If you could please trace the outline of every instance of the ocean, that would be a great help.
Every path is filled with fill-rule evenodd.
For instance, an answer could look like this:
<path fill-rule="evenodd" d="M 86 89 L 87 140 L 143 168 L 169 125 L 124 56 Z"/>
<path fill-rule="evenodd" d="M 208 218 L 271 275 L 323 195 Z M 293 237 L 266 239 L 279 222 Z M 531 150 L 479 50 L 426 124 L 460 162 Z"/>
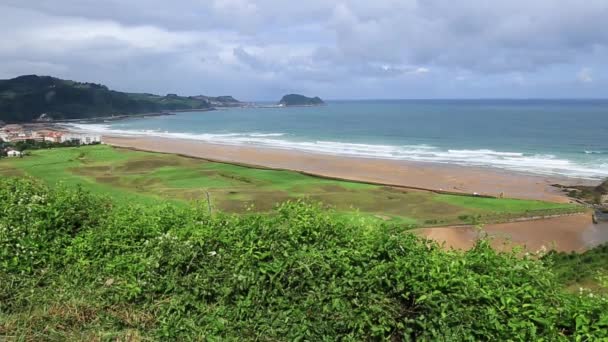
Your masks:
<path fill-rule="evenodd" d="M 183 112 L 176 115 L 122 120 L 91 124 L 72 124 L 72 128 L 106 134 L 168 137 L 198 140 L 223 144 L 256 146 L 298 150 L 329 154 L 489 167 L 547 175 L 555 175 L 589 179 L 608 178 L 608 100 L 370 100 L 366 101 L 329 101 L 326 106 L 315 107 L 265 108 L 236 108 L 205 112 Z"/>

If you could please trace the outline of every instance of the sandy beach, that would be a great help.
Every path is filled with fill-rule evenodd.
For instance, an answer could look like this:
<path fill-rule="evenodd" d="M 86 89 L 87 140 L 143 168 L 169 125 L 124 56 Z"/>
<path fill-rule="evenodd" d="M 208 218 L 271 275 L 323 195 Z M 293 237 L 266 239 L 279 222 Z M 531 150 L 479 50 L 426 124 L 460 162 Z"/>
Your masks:
<path fill-rule="evenodd" d="M 422 189 L 470 194 L 475 193 L 499 197 L 502 192 L 503 197 L 544 200 L 558 202 L 568 202 L 569 198 L 550 184 L 587 184 L 587 181 L 565 178 L 540 176 L 488 168 L 465 167 L 445 164 L 425 163 L 366 158 L 359 158 L 310 153 L 291 150 L 213 144 L 191 140 L 157 138 L 153 137 L 130 137 L 104 136 L 104 142 L 110 145 L 148 151 L 171 153 L 217 161 L 270 168 L 291 170 L 319 176 Z"/>

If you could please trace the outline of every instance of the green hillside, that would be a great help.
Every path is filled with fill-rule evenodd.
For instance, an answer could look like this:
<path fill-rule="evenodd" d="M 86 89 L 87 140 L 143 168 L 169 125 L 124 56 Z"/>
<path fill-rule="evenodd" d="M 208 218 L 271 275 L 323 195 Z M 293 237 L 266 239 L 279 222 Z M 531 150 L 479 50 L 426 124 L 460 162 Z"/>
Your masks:
<path fill-rule="evenodd" d="M 166 96 L 146 94 L 125 93 L 111 90 L 103 85 L 91 83 L 82 83 L 45 76 L 28 75 L 6 80 L 0 80 L 0 120 L 9 123 L 30 122 L 38 118 L 45 112 L 51 119 L 82 119 L 118 115 L 149 113 L 173 110 L 206 109 L 211 107 L 210 102 L 205 98 L 184 97 L 171 94 Z"/>
<path fill-rule="evenodd" d="M 608 301 L 598 293 L 569 294 L 547 264 L 538 258 L 496 252 L 483 240 L 471 251 L 448 251 L 393 226 L 335 219 L 332 213 L 314 205 L 297 202 L 285 203 L 268 215 L 243 215 L 209 214 L 204 205 L 182 207 L 171 204 L 147 205 L 116 203 L 74 187 L 50 188 L 30 180 L 1 178 L 0 189 L 0 341 L 448 341 L 604 341 L 608 336 Z"/>

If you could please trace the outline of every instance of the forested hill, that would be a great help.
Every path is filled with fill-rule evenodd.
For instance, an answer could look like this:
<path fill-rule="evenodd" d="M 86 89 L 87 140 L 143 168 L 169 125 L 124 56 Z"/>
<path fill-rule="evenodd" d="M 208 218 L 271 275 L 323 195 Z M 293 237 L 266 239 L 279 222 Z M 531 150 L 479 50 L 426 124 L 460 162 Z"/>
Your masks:
<path fill-rule="evenodd" d="M 8 123 L 17 122 L 29 122 L 39 118 L 43 114 L 52 119 L 80 119 L 118 115 L 139 114 L 174 110 L 207 109 L 222 103 L 214 98 L 202 96 L 186 97 L 171 94 L 164 96 L 149 94 L 126 93 L 111 90 L 103 85 L 91 83 L 83 83 L 46 76 L 27 75 L 7 80 L 0 80 L 0 120 Z M 231 98 L 233 105 L 240 103 Z M 219 97 L 224 100 L 229 97 Z"/>

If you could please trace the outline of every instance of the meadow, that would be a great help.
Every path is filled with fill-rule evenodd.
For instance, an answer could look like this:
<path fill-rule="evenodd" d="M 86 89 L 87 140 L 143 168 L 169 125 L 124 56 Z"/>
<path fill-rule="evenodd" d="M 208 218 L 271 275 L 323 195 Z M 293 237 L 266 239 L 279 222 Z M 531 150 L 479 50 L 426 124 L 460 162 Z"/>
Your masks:
<path fill-rule="evenodd" d="M 257 168 L 214 162 L 174 155 L 144 152 L 99 145 L 94 146 L 31 151 L 30 155 L 17 159 L 4 159 L 0 161 L 0 176 L 30 176 L 42 180 L 49 185 L 54 186 L 60 183 L 73 186 L 78 185 L 94 193 L 107 195 L 117 203 L 131 203 L 154 204 L 166 202 L 182 205 L 195 201 L 211 202 L 212 210 L 230 213 L 270 212 L 277 204 L 290 200 L 306 199 L 336 209 L 336 215 L 348 219 L 354 217 L 376 221 L 384 221 L 409 227 L 500 222 L 519 217 L 566 213 L 584 210 L 579 206 L 528 200 L 487 198 L 436 193 L 424 191 L 320 178 L 295 172 Z"/>

